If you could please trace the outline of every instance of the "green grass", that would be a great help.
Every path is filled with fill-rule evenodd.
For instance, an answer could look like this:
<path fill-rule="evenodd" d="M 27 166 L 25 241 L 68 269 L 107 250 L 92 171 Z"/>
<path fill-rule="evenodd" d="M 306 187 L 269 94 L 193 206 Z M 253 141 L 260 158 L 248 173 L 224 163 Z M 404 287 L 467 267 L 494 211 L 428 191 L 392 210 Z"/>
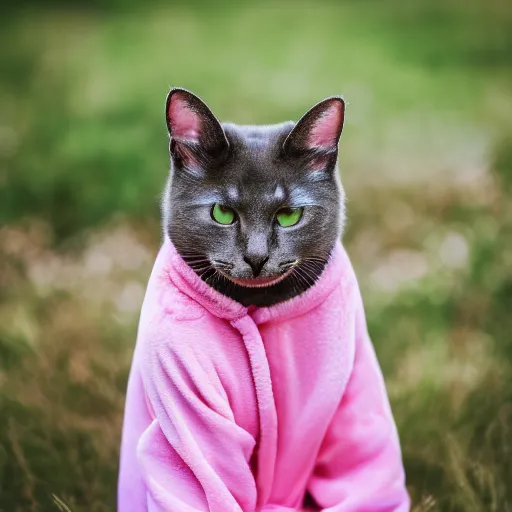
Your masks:
<path fill-rule="evenodd" d="M 512 10 L 502 1 L 445 2 L 363 1 L 282 2 L 211 6 L 205 2 L 141 5 L 114 2 L 92 5 L 31 2 L 31 9 L 12 11 L 0 22 L 0 409 L 0 473 L 0 511 L 53 511 L 63 506 L 53 495 L 73 511 L 114 511 L 118 451 L 125 387 L 136 330 L 139 305 L 159 240 L 158 199 L 168 168 L 167 139 L 162 109 L 170 85 L 186 86 L 204 98 L 221 119 L 245 123 L 270 123 L 299 117 L 308 106 L 328 95 L 342 92 L 349 103 L 340 156 L 342 177 L 347 189 L 349 220 L 345 241 L 361 281 L 371 333 L 383 368 L 402 441 L 405 464 L 415 511 L 498 512 L 512 510 L 512 315 L 512 58 Z"/>

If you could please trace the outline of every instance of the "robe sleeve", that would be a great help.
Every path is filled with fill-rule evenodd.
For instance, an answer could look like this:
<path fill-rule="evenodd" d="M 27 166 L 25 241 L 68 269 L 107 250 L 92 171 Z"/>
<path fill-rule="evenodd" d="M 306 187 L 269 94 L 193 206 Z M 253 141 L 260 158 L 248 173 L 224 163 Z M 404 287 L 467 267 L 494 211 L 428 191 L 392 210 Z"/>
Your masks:
<path fill-rule="evenodd" d="M 383 378 L 374 349 L 368 334 L 363 306 L 360 294 L 357 289 L 357 302 L 355 322 L 355 352 L 353 369 L 343 397 L 329 427 L 320 449 L 313 474 L 308 485 L 309 491 L 324 512 L 406 512 L 410 510 L 410 501 L 405 485 L 405 479 L 398 436 L 387 395 Z"/>
<path fill-rule="evenodd" d="M 255 444 L 253 436 L 236 424 L 227 396 L 212 372 L 212 368 L 200 360 L 197 349 L 177 343 L 152 343 L 153 348 L 145 359 L 144 383 L 148 408 L 154 419 L 138 441 L 137 454 L 147 492 L 147 511 L 153 512 L 242 512 L 254 510 L 257 496 L 255 483 L 249 463 Z M 174 331 L 173 336 L 180 335 Z"/>

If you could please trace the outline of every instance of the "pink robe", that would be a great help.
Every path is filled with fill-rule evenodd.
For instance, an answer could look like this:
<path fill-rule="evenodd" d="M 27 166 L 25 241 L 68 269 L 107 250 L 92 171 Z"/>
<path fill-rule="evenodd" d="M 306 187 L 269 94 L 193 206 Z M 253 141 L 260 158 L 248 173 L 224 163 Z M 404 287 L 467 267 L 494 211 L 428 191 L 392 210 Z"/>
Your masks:
<path fill-rule="evenodd" d="M 407 512 L 409 507 L 399 443 L 382 376 L 367 330 L 359 288 L 349 260 L 340 243 L 336 247 L 328 265 L 318 282 L 304 294 L 273 307 L 247 308 L 212 289 L 187 266 L 167 239 L 156 260 L 142 309 L 137 342 L 128 387 L 121 453 L 118 493 L 118 512 L 209 512 L 299 511 L 307 489 L 324 512 Z"/>

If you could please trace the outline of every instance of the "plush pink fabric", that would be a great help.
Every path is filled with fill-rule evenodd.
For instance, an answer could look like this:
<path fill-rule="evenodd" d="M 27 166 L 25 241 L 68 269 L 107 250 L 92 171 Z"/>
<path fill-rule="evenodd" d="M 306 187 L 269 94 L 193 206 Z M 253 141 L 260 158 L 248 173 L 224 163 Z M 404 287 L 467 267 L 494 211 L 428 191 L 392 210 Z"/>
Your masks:
<path fill-rule="evenodd" d="M 128 388 L 123 435 L 118 494 L 119 512 L 201 512 L 299 511 L 307 489 L 324 512 L 404 512 L 409 510 L 399 443 L 379 366 L 367 332 L 363 308 L 355 275 L 344 249 L 338 243 L 327 268 L 315 286 L 299 297 L 268 308 L 246 308 L 210 288 L 185 264 L 168 240 L 163 245 L 153 269 L 142 311 L 137 342 Z"/>

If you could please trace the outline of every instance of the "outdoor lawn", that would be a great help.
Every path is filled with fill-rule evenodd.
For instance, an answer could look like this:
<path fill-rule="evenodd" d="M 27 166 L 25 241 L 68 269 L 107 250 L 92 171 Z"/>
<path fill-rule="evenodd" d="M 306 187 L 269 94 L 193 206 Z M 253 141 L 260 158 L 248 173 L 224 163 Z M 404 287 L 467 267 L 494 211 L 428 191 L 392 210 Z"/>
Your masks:
<path fill-rule="evenodd" d="M 118 456 L 126 384 L 144 290 L 161 238 L 159 203 L 169 166 L 164 104 L 170 86 L 184 86 L 204 98 L 219 118 L 244 124 L 271 123 L 297 118 L 314 103 L 331 94 L 343 94 L 348 104 L 339 164 L 348 199 L 348 221 L 344 241 L 358 275 L 366 305 L 369 327 L 385 376 L 400 436 L 414 512 L 512 512 L 512 5 L 504 0 L 441 1 L 367 0 L 238 3 L 178 2 L 32 2 L 5 10 L 0 19 L 0 512 L 54 511 L 95 512 L 115 511 Z"/>

